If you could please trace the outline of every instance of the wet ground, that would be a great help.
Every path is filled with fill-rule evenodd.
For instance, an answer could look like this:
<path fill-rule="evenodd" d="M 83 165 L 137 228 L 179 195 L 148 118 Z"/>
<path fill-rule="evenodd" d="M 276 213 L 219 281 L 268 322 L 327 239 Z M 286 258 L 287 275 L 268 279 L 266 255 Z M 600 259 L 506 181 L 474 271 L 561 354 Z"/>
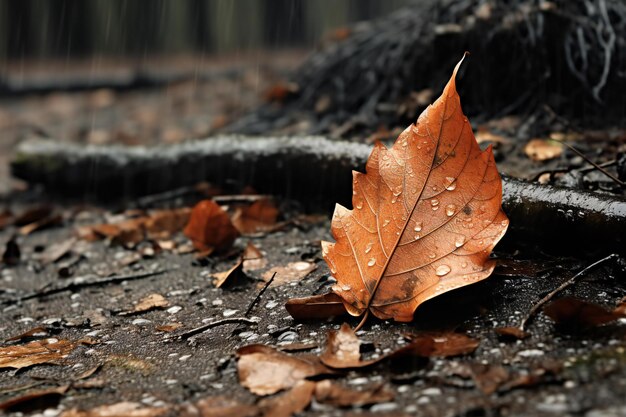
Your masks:
<path fill-rule="evenodd" d="M 88 338 L 88 343 L 77 347 L 56 365 L 39 365 L 20 370 L 0 369 L 0 402 L 38 390 L 71 384 L 69 389 L 53 401 L 47 401 L 35 412 L 52 417 L 74 407 L 82 409 L 124 401 L 136 401 L 148 407 L 166 407 L 175 416 L 179 406 L 210 396 L 224 395 L 248 404 L 258 399 L 239 384 L 234 353 L 241 346 L 258 342 L 279 347 L 295 343 L 314 344 L 308 354 L 322 352 L 329 330 L 338 328 L 344 320 L 355 326 L 359 319 L 299 322 L 293 320 L 283 306 L 287 299 L 323 292 L 331 282 L 326 264 L 321 259 L 320 240 L 330 240 L 328 219 L 250 238 L 240 238 L 235 245 L 242 250 L 249 240 L 262 251 L 269 265 L 248 275 L 259 280 L 266 269 L 302 260 L 313 262 L 317 268 L 301 280 L 266 290 L 248 316 L 255 324 L 224 324 L 181 342 L 170 337 L 208 322 L 241 316 L 260 291 L 255 280 L 238 289 L 215 289 L 210 274 L 228 269 L 235 262 L 238 251 L 229 257 L 212 256 L 208 262 L 197 262 L 193 253 L 146 252 L 133 264 L 125 266 L 127 258 L 138 251 L 100 241 L 75 243 L 74 250 L 85 258 L 76 264 L 73 277 L 95 274 L 99 277 L 164 270 L 162 274 L 146 278 L 76 289 L 20 302 L 10 301 L 48 284 L 64 282 L 58 275 L 59 263 L 52 262 L 42 268 L 36 258 L 39 252 L 74 235 L 78 226 L 104 220 L 102 209 L 74 202 L 52 201 L 66 219 L 62 224 L 17 237 L 22 259 L 16 266 L 0 265 L 0 339 L 5 340 L 39 326 L 47 327 L 51 338 L 74 341 Z M 357 335 L 368 343 L 366 355 L 381 355 L 406 343 L 404 334 L 418 330 L 461 331 L 481 341 L 474 353 L 457 357 L 407 361 L 396 367 L 384 362 L 372 368 L 350 371 L 336 377 L 344 385 L 359 389 L 382 383 L 394 394 L 395 400 L 362 407 L 340 408 L 313 402 L 303 416 L 365 415 L 472 416 L 545 416 L 566 415 L 601 417 L 626 415 L 626 318 L 592 329 L 561 330 L 542 311 L 532 318 L 527 328 L 532 336 L 522 340 L 505 341 L 493 331 L 498 327 L 518 325 L 533 305 L 548 292 L 597 259 L 551 257 L 538 242 L 515 242 L 504 252 L 495 252 L 501 263 L 494 275 L 485 281 L 441 296 L 420 307 L 413 323 L 401 324 L 371 319 Z M 4 151 L 34 130 L 14 121 L 28 115 L 52 136 L 91 143 L 140 143 L 175 142 L 190 136 L 205 136 L 229 118 L 258 102 L 263 86 L 270 86 L 274 76 L 258 77 L 246 84 L 245 72 L 199 86 L 190 81 L 167 89 L 121 93 L 104 90 L 7 99 L 3 101 L 4 131 L 10 140 L 3 142 Z M 626 275 L 619 263 L 610 261 L 588 272 L 563 293 L 612 309 L 626 294 Z M 35 192 L 5 194 L 3 207 L 20 214 L 31 203 L 50 199 Z M 153 292 L 163 295 L 170 304 L 165 308 L 132 315 L 119 314 Z M 296 202 L 281 202 L 281 216 L 288 220 L 301 214 Z M 518 169 L 531 165 L 539 170 L 551 167 L 520 158 L 503 168 Z M 18 229 L 10 225 L 0 232 L 0 249 Z M 104 110 L 85 110 L 85 102 L 105 103 Z M 188 241 L 180 232 L 171 238 L 182 246 Z M 469 369 L 483 369 L 477 378 L 468 377 Z M 495 393 L 483 388 L 489 383 L 495 384 Z M 217 91 L 225 90 L 228 97 L 222 101 Z M 5 190 L 13 187 L 4 173 Z M 188 112 L 190 118 L 180 117 L 176 111 Z M 523 156 L 521 143 L 513 146 Z M 17 343 L 5 341 L 3 347 Z"/>

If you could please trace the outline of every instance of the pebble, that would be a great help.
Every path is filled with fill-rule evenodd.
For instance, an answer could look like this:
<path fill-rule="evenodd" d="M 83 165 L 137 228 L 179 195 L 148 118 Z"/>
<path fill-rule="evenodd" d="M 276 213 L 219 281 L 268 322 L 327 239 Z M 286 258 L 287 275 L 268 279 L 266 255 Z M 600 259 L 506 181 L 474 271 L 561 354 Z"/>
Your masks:
<path fill-rule="evenodd" d="M 595 410 L 591 410 L 586 413 L 583 417 L 621 417 L 626 415 L 626 406 L 619 407 L 611 407 L 603 409 Z"/>
<path fill-rule="evenodd" d="M 212 305 L 217 306 L 219 306 L 223 305 L 223 300 L 222 300 L 218 298 L 219 299 L 216 299 L 212 301 Z"/>
<path fill-rule="evenodd" d="M 179 358 L 179 361 L 185 361 L 189 359 L 192 355 L 186 354 L 188 355 L 184 355 Z"/>
<path fill-rule="evenodd" d="M 421 405 L 430 403 L 430 398 L 425 396 L 420 396 L 416 401 L 416 403 Z"/>
<path fill-rule="evenodd" d="M 165 383 L 169 385 L 173 385 L 178 383 L 178 380 L 174 379 L 169 379 L 165 380 Z"/>
<path fill-rule="evenodd" d="M 348 381 L 348 384 L 353 385 L 362 385 L 366 384 L 371 381 L 369 379 L 364 377 L 359 377 L 361 378 L 356 378 Z"/>
<path fill-rule="evenodd" d="M 516 354 L 519 356 L 527 358 L 530 357 L 535 357 L 542 356 L 544 355 L 544 351 L 537 349 L 528 349 L 526 350 L 520 351 Z"/>
<path fill-rule="evenodd" d="M 431 388 L 427 388 L 422 391 L 422 395 L 431 396 L 438 396 L 442 394 L 441 388 L 433 387 Z"/>
<path fill-rule="evenodd" d="M 292 331 L 287 331 L 278 336 L 278 341 L 281 342 L 294 342 L 298 337 L 297 333 L 296 333 Z"/>
<path fill-rule="evenodd" d="M 390 403 L 382 403 L 373 405 L 369 410 L 373 413 L 377 413 L 388 412 L 396 410 L 399 406 L 395 403 L 388 402 Z"/>
<path fill-rule="evenodd" d="M 270 301 L 266 304 L 266 308 L 268 309 L 272 309 L 275 308 L 278 304 L 278 302 L 274 301 Z"/>
<path fill-rule="evenodd" d="M 172 315 L 177 313 L 183 309 L 183 307 L 176 305 L 166 309 L 167 313 L 172 314 Z"/>
<path fill-rule="evenodd" d="M 234 309 L 226 309 L 228 310 L 224 310 L 222 314 L 223 314 L 224 317 L 229 317 L 234 315 L 240 310 Z"/>
<path fill-rule="evenodd" d="M 132 323 L 134 325 L 138 325 L 140 326 L 150 324 L 151 322 L 150 320 L 138 318 L 138 319 L 133 320 Z"/>

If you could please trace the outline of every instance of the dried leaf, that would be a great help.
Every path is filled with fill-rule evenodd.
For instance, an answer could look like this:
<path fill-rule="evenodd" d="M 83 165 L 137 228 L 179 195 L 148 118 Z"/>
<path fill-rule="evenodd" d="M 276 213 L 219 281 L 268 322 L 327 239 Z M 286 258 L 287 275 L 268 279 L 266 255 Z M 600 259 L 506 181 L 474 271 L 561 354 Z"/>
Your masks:
<path fill-rule="evenodd" d="M 141 313 L 149 311 L 156 309 L 161 309 L 169 306 L 170 304 L 168 300 L 162 295 L 157 293 L 153 293 L 143 298 L 135 305 L 133 309 L 121 312 L 120 315 L 128 315 Z"/>
<path fill-rule="evenodd" d="M 25 345 L 21 345 L 9 346 L 0 348 L 0 369 L 5 368 L 10 368 L 19 369 L 41 364 L 55 364 L 68 355 L 78 344 L 67 340 L 59 340 L 52 338 L 30 342 Z"/>
<path fill-rule="evenodd" d="M 326 350 L 319 356 L 322 363 L 332 368 L 340 369 L 351 368 L 357 368 L 369 366 L 380 361 L 380 359 L 368 360 L 361 360 L 360 346 L 361 342 L 347 323 L 343 323 L 339 331 L 330 331 L 327 340 Z"/>
<path fill-rule="evenodd" d="M 49 216 L 32 223 L 23 226 L 18 229 L 19 234 L 26 236 L 36 231 L 38 231 L 48 227 L 58 225 L 63 222 L 63 217 L 58 214 L 52 214 Z"/>
<path fill-rule="evenodd" d="M 563 146 L 558 142 L 540 139 L 532 139 L 525 145 L 524 151 L 528 157 L 534 161 L 545 161 L 553 159 L 558 157 L 562 154 L 563 150 Z"/>
<path fill-rule="evenodd" d="M 424 347 L 415 351 L 420 352 L 420 356 L 439 357 L 449 357 L 469 354 L 475 351 L 481 342 L 462 333 L 448 332 L 440 332 L 436 333 L 427 333 L 410 335 L 411 342 L 409 346 Z"/>
<path fill-rule="evenodd" d="M 620 312 L 619 308 L 613 311 L 608 310 L 601 306 L 571 297 L 565 297 L 556 300 L 547 305 L 544 309 L 545 314 L 549 316 L 556 324 L 566 328 L 576 329 L 593 327 L 614 321 L 624 316 Z"/>
<path fill-rule="evenodd" d="M 501 327 L 494 329 L 496 333 L 501 336 L 505 339 L 510 339 L 521 340 L 526 338 L 530 336 L 530 334 L 523 330 L 518 327 Z"/>
<path fill-rule="evenodd" d="M 216 288 L 230 288 L 240 286 L 245 284 L 248 282 L 248 278 L 243 269 L 243 258 L 239 258 L 235 264 L 229 270 L 221 272 L 217 272 L 210 275 L 215 279 L 213 283 Z"/>
<path fill-rule="evenodd" d="M 299 380 L 289 391 L 277 396 L 263 399 L 258 403 L 261 409 L 264 417 L 290 417 L 304 410 L 310 404 L 316 386 L 315 382 L 304 380 Z"/>
<path fill-rule="evenodd" d="M 193 405 L 187 407 L 182 414 L 182 417 L 255 417 L 260 415 L 261 411 L 257 406 L 253 405 L 239 403 L 231 398 L 220 396 L 210 397 L 199 400 Z"/>
<path fill-rule="evenodd" d="M 50 336 L 51 328 L 40 326 L 38 326 L 27 331 L 21 334 L 6 339 L 7 342 L 24 341 L 31 339 L 38 338 L 46 337 Z"/>
<path fill-rule="evenodd" d="M 283 285 L 292 282 L 299 281 L 317 268 L 316 264 L 309 262 L 300 261 L 296 262 L 292 262 L 284 266 L 277 266 L 273 267 L 264 273 L 262 277 L 265 281 L 269 281 L 274 274 L 276 274 L 274 280 L 271 285 L 273 287 Z"/>
<path fill-rule="evenodd" d="M 0 231 L 13 222 L 13 216 L 10 210 L 3 210 L 0 214 Z"/>
<path fill-rule="evenodd" d="M 61 414 L 60 417 L 143 417 L 159 417 L 169 412 L 170 408 L 168 407 L 147 407 L 140 403 L 132 402 L 122 402 L 114 404 L 96 407 L 89 410 L 83 411 L 75 408 L 66 411 Z"/>
<path fill-rule="evenodd" d="M 369 405 L 384 402 L 394 401 L 394 393 L 386 389 L 381 385 L 360 390 L 350 389 L 328 380 L 317 382 L 315 389 L 315 398 L 318 402 L 331 405 L 338 407 L 345 407 Z"/>
<path fill-rule="evenodd" d="M 245 272 L 252 271 L 264 268 L 267 266 L 267 260 L 260 251 L 252 242 L 248 242 L 246 247 L 242 256 L 243 260 L 243 271 Z"/>
<path fill-rule="evenodd" d="M 7 241 L 5 249 L 2 256 L 2 261 L 5 265 L 10 266 L 14 266 L 19 264 L 21 256 L 21 251 L 15 236 L 14 236 Z"/>
<path fill-rule="evenodd" d="M 337 281 L 332 290 L 343 298 L 345 307 L 351 315 L 358 316 L 370 311 L 379 318 L 406 322 L 412 320 L 415 309 L 423 302 L 443 293 L 488 278 L 496 264 L 489 260 L 489 253 L 508 228 L 508 220 L 501 209 L 502 183 L 490 148 L 483 152 L 478 147 L 468 120 L 463 116 L 455 86 L 455 78 L 460 61 L 441 97 L 424 111 L 417 121 L 400 135 L 391 149 L 377 142 L 368 160 L 366 174 L 354 172 L 353 211 L 337 205 L 333 216 L 332 231 L 336 243 L 322 242 L 323 255 Z"/>
<path fill-rule="evenodd" d="M 184 326 L 180 323 L 170 323 L 164 325 L 158 326 L 154 329 L 161 332 L 165 332 L 167 333 L 172 332 Z"/>
<path fill-rule="evenodd" d="M 54 210 L 52 206 L 46 205 L 41 205 L 39 206 L 31 207 L 13 218 L 13 225 L 20 227 L 28 225 L 32 223 L 38 222 L 48 217 L 52 214 Z"/>
<path fill-rule="evenodd" d="M 302 298 L 294 298 L 287 301 L 285 308 L 292 317 L 297 320 L 323 319 L 341 316 L 347 313 L 341 297 L 332 292 L 325 294 Z"/>
<path fill-rule="evenodd" d="M 282 390 L 291 388 L 304 379 L 321 373 L 320 367 L 311 361 L 301 358 L 288 355 L 265 345 L 250 345 L 239 349 L 237 355 L 239 359 L 237 364 L 240 384 L 248 389 L 256 395 L 270 395 Z"/>
<path fill-rule="evenodd" d="M 15 397 L 1 403 L 0 404 L 0 410 L 7 412 L 17 412 L 28 413 L 49 408 L 52 408 L 57 406 L 65 393 L 66 393 L 70 385 L 64 385 L 58 387 L 45 389 L 31 392 L 26 394 Z"/>
<path fill-rule="evenodd" d="M 475 363 L 469 365 L 474 380 L 477 386 L 484 394 L 489 395 L 498 390 L 498 388 L 510 379 L 510 372 L 505 368 L 498 365 L 487 365 Z"/>
<path fill-rule="evenodd" d="M 246 207 L 237 209 L 232 218 L 232 222 L 236 229 L 243 235 L 272 232 L 277 226 L 276 221 L 278 217 L 279 211 L 271 200 L 264 198 L 253 203 Z"/>
<path fill-rule="evenodd" d="M 213 249 L 220 252 L 230 249 L 234 241 L 237 237 L 238 233 L 227 214 L 218 204 L 210 200 L 203 200 L 194 206 L 188 223 L 184 230 L 184 234 L 191 239 L 196 249 L 200 251 L 205 251 Z"/>
<path fill-rule="evenodd" d="M 52 263 L 56 262 L 59 260 L 71 251 L 76 242 L 76 238 L 72 237 L 65 240 L 51 245 L 48 247 L 37 257 L 42 265 L 43 266 Z"/>

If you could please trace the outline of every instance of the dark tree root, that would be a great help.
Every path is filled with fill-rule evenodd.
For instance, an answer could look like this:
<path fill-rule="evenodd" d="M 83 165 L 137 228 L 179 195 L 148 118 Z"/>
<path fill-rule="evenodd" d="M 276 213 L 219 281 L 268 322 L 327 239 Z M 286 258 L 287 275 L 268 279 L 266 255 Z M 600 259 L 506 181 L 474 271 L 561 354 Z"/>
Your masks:
<path fill-rule="evenodd" d="M 223 136 L 179 145 L 145 148 L 80 146 L 48 141 L 29 141 L 20 145 L 12 165 L 13 175 L 34 184 L 42 184 L 50 193 L 66 196 L 90 196 L 107 202 L 134 199 L 139 196 L 157 193 L 206 181 L 222 187 L 227 191 L 237 192 L 244 186 L 251 186 L 259 192 L 279 195 L 302 201 L 309 210 L 331 211 L 335 201 L 350 207 L 352 192 L 352 169 L 363 171 L 372 146 L 363 144 L 333 141 L 320 137 L 261 137 Z M 530 183 L 504 177 L 503 182 L 503 207 L 510 219 L 510 230 L 503 242 L 514 244 L 520 239 L 549 251 L 592 254 L 623 253 L 626 245 L 626 200 L 618 196 Z"/>

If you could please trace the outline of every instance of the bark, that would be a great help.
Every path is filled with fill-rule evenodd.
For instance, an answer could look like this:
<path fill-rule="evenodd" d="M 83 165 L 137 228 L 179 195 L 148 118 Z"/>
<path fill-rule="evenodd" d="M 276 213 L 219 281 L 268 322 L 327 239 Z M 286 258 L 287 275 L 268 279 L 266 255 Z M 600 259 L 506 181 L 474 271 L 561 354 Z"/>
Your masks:
<path fill-rule="evenodd" d="M 40 184 L 56 195 L 90 197 L 110 202 L 166 191 L 207 181 L 224 188 L 226 192 L 237 192 L 244 186 L 251 186 L 259 192 L 275 194 L 302 201 L 311 210 L 330 210 L 336 201 L 350 207 L 352 180 L 351 169 L 363 170 L 372 147 L 364 144 L 330 140 L 322 137 L 269 137 L 222 136 L 178 145 L 150 147 L 131 147 L 115 146 L 105 147 L 72 145 L 49 141 L 35 140 L 21 143 L 12 164 L 12 171 L 15 176 L 34 184 Z M 505 240 L 512 244 L 519 238 L 543 247 L 565 251 L 587 252 L 625 252 L 626 234 L 626 200 L 618 196 L 530 183 L 503 177 L 503 207 L 510 219 L 511 229 Z"/>

